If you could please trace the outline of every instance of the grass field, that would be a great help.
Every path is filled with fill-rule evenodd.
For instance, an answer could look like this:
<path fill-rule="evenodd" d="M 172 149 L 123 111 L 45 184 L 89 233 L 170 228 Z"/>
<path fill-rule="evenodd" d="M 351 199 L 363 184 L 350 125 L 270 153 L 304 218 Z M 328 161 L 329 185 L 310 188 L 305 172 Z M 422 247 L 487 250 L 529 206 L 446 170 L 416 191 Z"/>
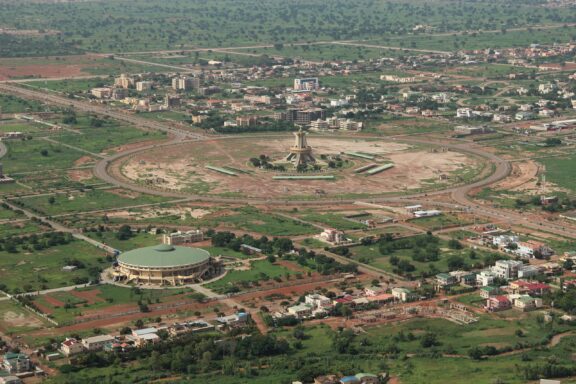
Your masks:
<path fill-rule="evenodd" d="M 547 181 L 553 183 L 562 188 L 568 189 L 572 192 L 576 192 L 576 177 L 574 177 L 574 170 L 576 166 L 576 156 L 568 156 L 564 157 L 555 157 L 538 160 L 546 166 L 546 177 Z"/>
<path fill-rule="evenodd" d="M 367 227 L 363 224 L 347 219 L 343 216 L 338 214 L 332 213 L 309 213 L 300 216 L 300 218 L 306 221 L 324 225 L 340 230 L 353 230 L 364 229 Z"/>
<path fill-rule="evenodd" d="M 161 203 L 170 199 L 149 195 L 136 194 L 129 191 L 118 189 L 112 190 L 91 190 L 83 193 L 67 194 L 57 194 L 50 196 L 38 196 L 17 200 L 26 206 L 51 216 L 61 214 L 125 207 L 143 204 Z M 50 201 L 52 196 L 55 201 Z"/>
<path fill-rule="evenodd" d="M 6 172 L 10 174 L 26 172 L 44 171 L 58 169 L 67 169 L 73 166 L 74 162 L 84 154 L 75 150 L 60 145 L 47 142 L 40 139 L 35 139 L 24 141 L 7 141 L 8 153 L 2 160 Z M 48 151 L 43 154 L 43 150 Z"/>
<path fill-rule="evenodd" d="M 18 289 L 22 291 L 32 291 L 74 285 L 73 279 L 89 277 L 89 267 L 102 267 L 107 265 L 102 251 L 82 241 L 74 241 L 70 243 L 34 252 L 21 250 L 17 253 L 0 252 L 0 282 L 12 291 Z M 76 259 L 84 263 L 85 267 L 72 272 L 63 272 L 61 268 L 66 265 L 65 259 Z"/>
<path fill-rule="evenodd" d="M 3 113 L 13 113 L 34 112 L 41 111 L 44 109 L 41 103 L 35 101 L 18 98 L 18 97 L 11 95 L 0 93 L 0 111 Z"/>
<path fill-rule="evenodd" d="M 21 334 L 42 328 L 47 328 L 50 324 L 38 316 L 34 315 L 31 311 L 27 310 L 20 305 L 11 300 L 0 301 L 0 330 L 5 333 L 10 334 Z"/>
<path fill-rule="evenodd" d="M 474 223 L 474 219 L 466 217 L 459 216 L 455 214 L 443 213 L 438 216 L 418 218 L 410 220 L 410 223 L 420 227 L 426 230 L 431 230 L 431 231 L 443 229 L 447 227 L 456 226 L 466 225 Z"/>
<path fill-rule="evenodd" d="M 87 311 L 94 311 L 118 305 L 133 304 L 136 306 L 138 301 L 154 303 L 163 302 L 164 298 L 190 291 L 184 288 L 176 290 L 141 290 L 137 291 L 133 289 L 111 285 L 97 285 L 75 290 L 81 293 L 89 293 L 90 296 L 94 295 L 95 299 L 93 303 L 89 303 L 85 300 L 80 299 L 69 292 L 60 292 L 48 294 L 52 297 L 64 303 L 68 301 L 72 304 L 73 308 L 66 308 L 53 305 L 42 295 L 35 298 L 35 302 L 51 311 L 51 316 L 58 322 L 66 322 L 71 320 Z"/>
<path fill-rule="evenodd" d="M 241 271 L 234 270 L 230 271 L 222 278 L 212 283 L 206 285 L 207 288 L 220 292 L 224 291 L 228 287 L 257 282 L 277 278 L 285 279 L 286 275 L 295 275 L 296 272 L 278 264 L 272 264 L 266 260 L 261 261 L 256 261 L 251 263 L 251 267 L 249 270 Z"/>
<path fill-rule="evenodd" d="M 377 244 L 356 246 L 350 248 L 353 259 L 382 269 L 391 272 L 396 268 L 390 264 L 390 257 L 395 256 L 402 260 L 407 261 L 415 267 L 415 271 L 411 272 L 411 276 L 418 276 L 422 273 L 436 273 L 449 271 L 448 261 L 451 256 L 460 256 L 465 264 L 470 266 L 482 260 L 483 256 L 487 255 L 486 251 L 476 250 L 472 259 L 470 249 L 465 248 L 460 250 L 449 249 L 446 240 L 440 240 L 439 244 L 440 254 L 438 261 L 431 261 L 421 262 L 412 260 L 412 249 L 404 249 L 396 250 L 387 255 L 381 255 Z"/>
<path fill-rule="evenodd" d="M 154 235 L 142 232 L 135 234 L 130 238 L 126 240 L 119 240 L 116 236 L 116 232 L 88 232 L 85 234 L 96 240 L 104 243 L 120 251 L 128 251 L 137 248 L 156 245 L 161 243 L 161 236 Z"/>
<path fill-rule="evenodd" d="M 295 236 L 316 233 L 317 229 L 309 225 L 300 223 L 300 222 L 268 214 L 261 212 L 254 208 L 250 207 L 236 209 L 237 213 L 231 215 L 218 218 L 217 222 L 207 221 L 204 223 L 207 225 L 219 224 L 221 226 L 229 226 L 263 234 L 271 236 Z"/>

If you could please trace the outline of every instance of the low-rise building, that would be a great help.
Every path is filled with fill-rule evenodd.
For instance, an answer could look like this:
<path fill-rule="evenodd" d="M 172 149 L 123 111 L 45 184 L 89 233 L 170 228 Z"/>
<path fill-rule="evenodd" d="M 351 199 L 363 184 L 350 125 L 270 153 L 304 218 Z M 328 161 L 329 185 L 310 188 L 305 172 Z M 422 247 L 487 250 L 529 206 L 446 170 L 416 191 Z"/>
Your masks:
<path fill-rule="evenodd" d="M 17 353 L 7 352 L 3 357 L 2 366 L 5 371 L 9 374 L 17 374 L 29 372 L 33 370 L 33 365 L 30 359 L 26 354 L 22 353 Z"/>
<path fill-rule="evenodd" d="M 313 309 L 312 305 L 308 304 L 297 304 L 299 305 L 292 306 L 287 309 L 289 314 L 296 316 L 298 318 L 306 318 L 311 316 L 312 314 Z"/>
<path fill-rule="evenodd" d="M 395 300 L 401 301 L 402 302 L 406 302 L 413 301 L 416 297 L 413 292 L 406 288 L 400 287 L 395 287 L 397 288 L 392 288 L 391 292 Z"/>
<path fill-rule="evenodd" d="M 487 299 L 485 308 L 488 311 L 494 312 L 503 310 L 510 309 L 512 305 L 509 299 L 505 296 L 494 296 Z"/>
<path fill-rule="evenodd" d="M 110 335 L 99 335 L 97 336 L 89 337 L 82 340 L 82 344 L 86 350 L 91 351 L 95 351 L 103 349 L 105 345 L 114 341 L 116 339 Z"/>
<path fill-rule="evenodd" d="M 78 340 L 74 338 L 66 338 L 66 340 L 61 343 L 60 350 L 65 356 L 69 356 L 73 355 L 78 354 L 84 351 L 84 348 L 82 343 Z"/>
<path fill-rule="evenodd" d="M 204 240 L 204 233 L 200 230 L 192 230 L 184 232 L 179 231 L 168 234 L 163 234 L 163 244 L 177 245 L 181 244 L 198 242 Z"/>
<path fill-rule="evenodd" d="M 485 299 L 500 295 L 501 291 L 499 287 L 489 286 L 485 286 L 480 288 L 480 296 Z"/>

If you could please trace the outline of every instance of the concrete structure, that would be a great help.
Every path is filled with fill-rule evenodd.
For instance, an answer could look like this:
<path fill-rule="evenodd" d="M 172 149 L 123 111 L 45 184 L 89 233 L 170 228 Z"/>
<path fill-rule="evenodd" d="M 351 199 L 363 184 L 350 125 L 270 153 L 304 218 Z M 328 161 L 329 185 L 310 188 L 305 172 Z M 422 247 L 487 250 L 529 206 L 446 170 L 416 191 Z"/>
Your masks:
<path fill-rule="evenodd" d="M 332 244 L 338 245 L 348 241 L 348 240 L 345 236 L 343 231 L 338 230 L 331 228 L 326 228 L 318 237 L 319 239 Z"/>
<path fill-rule="evenodd" d="M 128 74 L 121 74 L 120 77 L 116 78 L 114 84 L 119 87 L 122 88 L 126 89 L 134 87 L 135 83 L 135 80 L 127 75 Z"/>
<path fill-rule="evenodd" d="M 99 99 L 110 98 L 112 94 L 112 89 L 107 87 L 100 87 L 98 88 L 94 88 L 90 91 L 93 96 Z"/>
<path fill-rule="evenodd" d="M 99 335 L 97 336 L 89 337 L 82 340 L 82 344 L 85 349 L 89 351 L 95 351 L 102 350 L 106 344 L 113 342 L 116 339 L 110 335 Z"/>
<path fill-rule="evenodd" d="M 516 279 L 518 276 L 518 269 L 524 264 L 520 261 L 512 260 L 498 260 L 495 264 L 490 270 L 498 277 L 506 279 Z"/>
<path fill-rule="evenodd" d="M 30 359 L 26 354 L 22 353 L 14 353 L 8 352 L 3 357 L 2 366 L 5 371 L 9 374 L 18 374 L 32 371 L 33 365 Z"/>
<path fill-rule="evenodd" d="M 395 299 L 404 302 L 408 302 L 414 300 L 414 295 L 409 289 L 400 287 L 395 287 L 397 288 L 392 288 L 391 292 L 394 298 Z"/>
<path fill-rule="evenodd" d="M 121 254 L 118 258 L 118 266 L 114 272 L 115 281 L 121 281 L 161 285 L 179 285 L 197 282 L 220 274 L 222 269 L 221 263 L 210 256 L 209 252 L 199 248 L 173 246 L 169 244 L 140 248 Z"/>
<path fill-rule="evenodd" d="M 319 89 L 319 82 L 318 78 L 301 78 L 297 79 L 294 79 L 294 90 L 299 91 L 310 91 Z"/>
<path fill-rule="evenodd" d="M 174 245 L 184 244 L 189 243 L 199 242 L 204 240 L 204 233 L 200 230 L 192 230 L 184 232 L 179 231 L 168 234 L 163 234 L 163 244 Z"/>
<path fill-rule="evenodd" d="M 76 339 L 72 338 L 68 338 L 63 342 L 61 343 L 60 350 L 65 356 L 69 356 L 73 355 L 78 354 L 84 351 L 84 348 L 82 343 Z"/>
<path fill-rule="evenodd" d="M 295 139 L 295 144 L 290 148 L 290 152 L 286 159 L 288 161 L 292 162 L 296 168 L 301 165 L 305 166 L 310 163 L 314 164 L 316 161 L 312 154 L 312 148 L 307 143 L 306 136 L 306 132 L 301 129 L 299 131 L 294 133 Z"/>
<path fill-rule="evenodd" d="M 494 312 L 503 310 L 510 309 L 512 304 L 511 303 L 509 299 L 505 296 L 495 296 L 487 299 L 485 308 L 489 311 Z"/>
<path fill-rule="evenodd" d="M 136 83 L 136 90 L 140 92 L 145 91 L 151 90 L 152 88 L 153 83 L 150 81 L 141 81 Z"/>
<path fill-rule="evenodd" d="M 415 218 L 429 217 L 438 216 L 442 214 L 442 212 L 438 210 L 421 210 L 419 211 L 412 212 Z"/>

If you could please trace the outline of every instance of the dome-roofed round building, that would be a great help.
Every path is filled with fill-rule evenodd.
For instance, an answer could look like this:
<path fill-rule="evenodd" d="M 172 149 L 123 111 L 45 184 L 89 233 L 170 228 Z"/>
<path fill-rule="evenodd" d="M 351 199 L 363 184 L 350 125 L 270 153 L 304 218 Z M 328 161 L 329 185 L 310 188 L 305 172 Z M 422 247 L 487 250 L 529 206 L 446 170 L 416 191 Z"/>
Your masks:
<path fill-rule="evenodd" d="M 114 273 L 114 280 L 140 284 L 139 283 L 159 285 L 179 285 L 193 283 L 205 280 L 218 275 L 222 270 L 221 263 L 212 257 L 208 251 L 198 248 L 162 244 L 155 246 L 140 248 L 123 253 L 118 256 L 118 264 Z"/>

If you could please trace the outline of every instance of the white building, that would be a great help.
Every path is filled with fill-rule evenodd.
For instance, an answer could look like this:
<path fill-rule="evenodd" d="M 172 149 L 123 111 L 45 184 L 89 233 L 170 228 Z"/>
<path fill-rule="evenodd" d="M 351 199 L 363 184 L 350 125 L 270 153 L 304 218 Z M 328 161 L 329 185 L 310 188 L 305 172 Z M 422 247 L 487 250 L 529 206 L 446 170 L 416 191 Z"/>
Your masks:
<path fill-rule="evenodd" d="M 294 90 L 299 91 L 311 91 L 316 90 L 320 87 L 318 78 L 301 78 L 297 79 L 294 79 Z"/>
<path fill-rule="evenodd" d="M 192 230 L 184 232 L 179 231 L 168 234 L 163 234 L 163 243 L 166 244 L 175 245 L 187 243 L 192 243 L 202 241 L 204 240 L 203 232 L 200 230 Z"/>
<path fill-rule="evenodd" d="M 97 336 L 89 337 L 82 340 L 82 344 L 86 350 L 91 351 L 95 351 L 103 349 L 105 345 L 114 341 L 116 339 L 110 335 L 99 335 Z"/>
<path fill-rule="evenodd" d="M 506 279 L 514 279 L 518 278 L 518 269 L 524 264 L 520 261 L 512 260 L 498 260 L 495 264 L 490 270 L 498 277 Z"/>
<path fill-rule="evenodd" d="M 469 108 L 458 108 L 456 112 L 456 117 L 459 118 L 472 118 L 473 116 L 473 110 Z"/>
<path fill-rule="evenodd" d="M 418 218 L 429 217 L 438 216 L 442 214 L 443 213 L 439 210 L 421 210 L 413 212 L 414 217 Z"/>
<path fill-rule="evenodd" d="M 477 285 L 482 286 L 490 286 L 494 283 L 494 278 L 498 276 L 493 272 L 489 270 L 484 270 L 486 271 L 482 271 L 476 275 L 476 279 Z"/>

